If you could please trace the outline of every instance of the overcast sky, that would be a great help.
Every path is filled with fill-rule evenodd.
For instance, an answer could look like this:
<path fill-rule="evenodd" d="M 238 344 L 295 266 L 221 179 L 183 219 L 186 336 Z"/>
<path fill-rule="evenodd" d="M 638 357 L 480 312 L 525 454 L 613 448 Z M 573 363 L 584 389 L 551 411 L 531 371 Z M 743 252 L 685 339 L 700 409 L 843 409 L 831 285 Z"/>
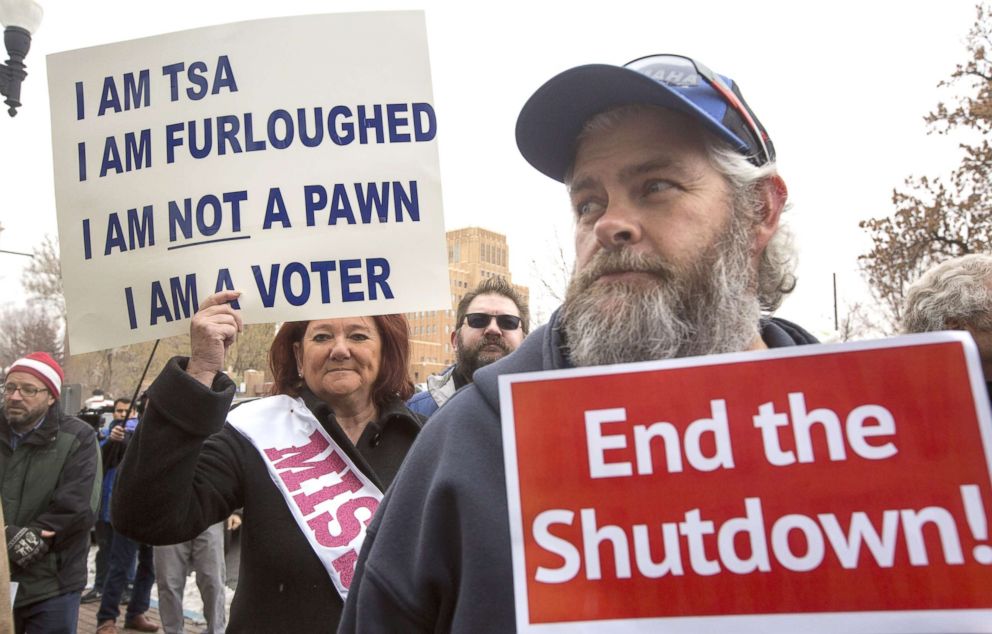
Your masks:
<path fill-rule="evenodd" d="M 286 15 L 396 9 L 426 10 L 447 229 L 478 225 L 508 235 L 513 277 L 539 291 L 532 260 L 543 263 L 557 236 L 571 249 L 571 220 L 563 187 L 530 168 L 516 150 L 513 132 L 520 106 L 538 86 L 558 72 L 583 63 L 622 63 L 649 53 L 683 53 L 734 79 L 773 139 L 794 208 L 785 217 L 793 229 L 800 256 L 799 288 L 778 313 L 824 336 L 833 328 L 832 273 L 838 273 L 842 308 L 863 295 L 856 257 L 870 248 L 868 238 L 857 226 L 859 220 L 891 213 L 891 192 L 907 175 L 945 175 L 959 159 L 954 140 L 927 135 L 922 116 L 953 93 L 936 88 L 966 56 L 964 41 L 975 16 L 974 2 L 959 0 L 943 2 L 843 1 L 828 3 L 750 2 L 523 2 L 481 3 L 281 0 L 278 4 L 257 2 L 51 0 L 42 2 L 46 15 L 27 59 L 29 75 L 22 90 L 23 107 L 16 118 L 0 117 L 0 249 L 29 251 L 47 234 L 57 234 L 45 54 L 220 23 Z M 19 275 L 27 258 L 0 254 L 0 304 L 24 302 Z M 279 42 L 260 42 L 274 57 L 279 55 Z"/>

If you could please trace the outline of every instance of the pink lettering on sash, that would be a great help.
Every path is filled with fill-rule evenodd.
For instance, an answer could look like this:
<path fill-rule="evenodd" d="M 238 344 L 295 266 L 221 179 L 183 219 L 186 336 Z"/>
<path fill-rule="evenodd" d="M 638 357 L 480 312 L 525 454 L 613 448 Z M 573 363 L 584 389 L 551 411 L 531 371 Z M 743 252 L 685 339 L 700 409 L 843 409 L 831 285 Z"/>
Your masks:
<path fill-rule="evenodd" d="M 293 500 L 304 516 L 309 515 L 314 512 L 316 505 L 322 502 L 333 499 L 346 491 L 353 493 L 362 488 L 363 484 L 353 472 L 349 469 L 343 473 L 341 482 L 331 486 L 323 488 L 308 495 L 302 491 L 293 496 Z"/>
<path fill-rule="evenodd" d="M 350 550 L 332 561 L 332 566 L 338 574 L 341 581 L 345 587 L 350 589 L 357 563 L 358 553 L 354 550 Z"/>
<path fill-rule="evenodd" d="M 280 395 L 247 404 L 230 413 L 228 421 L 258 449 L 269 473 L 306 539 L 323 565 L 340 596 L 345 600 L 353 577 L 365 531 L 382 497 L 381 491 L 354 464 L 326 432 L 300 399 Z"/>
<path fill-rule="evenodd" d="M 327 440 L 319 430 L 315 430 L 308 438 L 307 444 L 298 447 L 294 446 L 283 449 L 265 449 L 264 453 L 286 486 L 289 492 L 299 489 L 302 483 L 332 473 L 336 473 L 344 469 L 346 465 L 340 456 L 335 452 L 324 458 L 315 461 L 314 458 L 325 452 L 330 446 Z M 301 469 L 298 471 L 288 471 L 291 469 Z"/>
<path fill-rule="evenodd" d="M 379 500 L 367 496 L 353 499 L 346 502 L 338 508 L 336 517 L 328 512 L 324 512 L 311 519 L 307 522 L 319 544 L 329 548 L 341 547 L 348 544 L 359 535 L 363 524 L 367 526 L 379 504 Z M 357 519 L 355 512 L 360 508 L 368 509 L 370 513 L 369 519 L 363 522 Z M 329 525 L 336 519 L 340 527 L 340 533 L 337 535 L 331 534 Z"/>

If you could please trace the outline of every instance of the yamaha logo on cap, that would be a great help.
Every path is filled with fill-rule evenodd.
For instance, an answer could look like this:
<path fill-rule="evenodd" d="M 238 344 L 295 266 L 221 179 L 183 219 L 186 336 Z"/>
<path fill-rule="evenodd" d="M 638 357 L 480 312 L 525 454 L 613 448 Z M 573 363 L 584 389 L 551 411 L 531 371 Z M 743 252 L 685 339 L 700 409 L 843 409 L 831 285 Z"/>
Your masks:
<path fill-rule="evenodd" d="M 687 70 L 685 67 L 680 67 L 664 64 L 655 63 L 634 69 L 638 72 L 654 80 L 667 85 L 675 87 L 684 88 L 693 87 L 699 85 L 699 77 L 695 70 L 691 68 Z"/>

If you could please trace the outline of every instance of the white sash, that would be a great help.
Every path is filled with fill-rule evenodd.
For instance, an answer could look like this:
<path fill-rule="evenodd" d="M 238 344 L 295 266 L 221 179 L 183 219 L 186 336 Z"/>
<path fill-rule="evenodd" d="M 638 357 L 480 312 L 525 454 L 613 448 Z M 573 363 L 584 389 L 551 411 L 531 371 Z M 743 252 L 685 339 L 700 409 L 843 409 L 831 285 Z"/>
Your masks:
<path fill-rule="evenodd" d="M 335 443 L 301 399 L 278 395 L 244 404 L 228 414 L 228 422 L 251 442 L 259 452 L 273 481 L 283 496 L 302 532 L 323 564 L 342 599 L 346 599 L 368 524 L 382 498 L 382 493 L 353 463 L 344 451 Z"/>

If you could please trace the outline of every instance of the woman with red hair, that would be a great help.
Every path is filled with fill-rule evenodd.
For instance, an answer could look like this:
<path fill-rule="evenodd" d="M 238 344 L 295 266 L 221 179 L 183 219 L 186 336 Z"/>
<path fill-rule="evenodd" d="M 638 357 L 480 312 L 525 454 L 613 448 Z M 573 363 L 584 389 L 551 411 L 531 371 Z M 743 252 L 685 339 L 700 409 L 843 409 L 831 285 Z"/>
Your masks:
<path fill-rule="evenodd" d="M 235 391 L 233 382 L 223 374 L 225 351 L 242 327 L 239 313 L 230 305 L 240 294 L 225 290 L 206 299 L 191 322 L 191 358 L 173 358 L 148 391 L 151 402 L 120 469 L 112 517 L 116 529 L 144 543 L 167 544 L 187 541 L 243 506 L 242 557 L 238 588 L 231 607 L 229 631 L 335 631 L 368 523 L 424 422 L 403 405 L 414 389 L 407 375 L 409 351 L 407 320 L 401 315 L 343 318 L 283 323 L 271 345 L 272 395 L 228 410 Z"/>

